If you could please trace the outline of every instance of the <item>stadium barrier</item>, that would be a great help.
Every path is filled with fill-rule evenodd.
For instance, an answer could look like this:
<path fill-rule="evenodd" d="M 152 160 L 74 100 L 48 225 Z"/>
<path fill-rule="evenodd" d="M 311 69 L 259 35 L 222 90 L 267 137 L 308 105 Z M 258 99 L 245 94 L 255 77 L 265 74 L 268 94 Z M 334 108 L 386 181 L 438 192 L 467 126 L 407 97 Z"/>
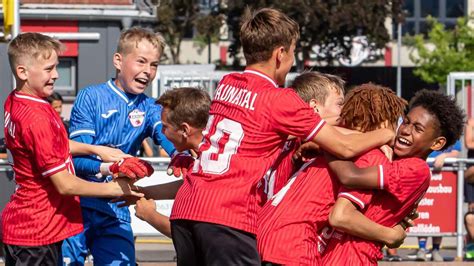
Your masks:
<path fill-rule="evenodd" d="M 415 226 L 409 229 L 408 235 L 413 236 L 455 236 L 457 245 L 457 257 L 462 257 L 464 244 L 464 202 L 463 198 L 464 184 L 464 171 L 467 165 L 474 165 L 474 159 L 458 158 L 446 158 L 445 165 L 441 172 L 433 172 L 429 189 L 421 201 L 420 200 L 418 211 L 420 216 L 415 222 Z M 175 181 L 177 178 L 166 175 L 166 170 L 169 163 L 169 158 L 149 157 L 143 159 L 151 162 L 156 172 L 152 176 L 139 180 L 137 184 L 143 186 L 147 186 Z M 133 205 L 130 209 L 132 220 L 132 228 L 136 236 L 161 236 L 162 234 L 157 231 L 147 223 L 135 217 Z M 12 170 L 7 161 L 0 159 L 0 170 L 1 176 L 0 183 L 0 187 L 4 188 L 9 186 L 14 187 L 13 182 L 6 176 L 11 176 Z M 171 211 L 173 200 L 157 200 L 157 211 L 165 215 L 169 216 Z M 7 202 L 10 196 L 6 193 L 0 194 L 1 202 Z M 429 158 L 427 163 L 432 163 L 435 159 Z M 450 206 L 456 206 L 455 209 Z M 1 206 L 1 210 L 5 206 Z"/>

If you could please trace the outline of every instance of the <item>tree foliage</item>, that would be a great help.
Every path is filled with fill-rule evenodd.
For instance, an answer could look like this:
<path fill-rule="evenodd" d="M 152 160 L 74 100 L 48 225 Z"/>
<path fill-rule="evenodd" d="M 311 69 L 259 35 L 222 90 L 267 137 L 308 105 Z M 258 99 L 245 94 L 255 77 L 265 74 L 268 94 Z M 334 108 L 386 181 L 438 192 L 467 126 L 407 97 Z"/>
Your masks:
<path fill-rule="evenodd" d="M 445 84 L 448 73 L 456 71 L 474 71 L 474 28 L 468 25 L 474 22 L 474 18 L 459 18 L 454 29 L 449 30 L 445 28 L 443 24 L 438 22 L 432 18 L 428 19 L 430 30 L 426 40 L 422 34 L 411 37 L 405 37 L 405 43 L 414 48 L 410 55 L 410 59 L 419 67 L 413 72 L 423 80 L 429 83 Z"/>
<path fill-rule="evenodd" d="M 242 15 L 247 7 L 254 9 L 265 7 L 277 8 L 298 22 L 300 29 L 301 37 L 297 44 L 300 64 L 309 59 L 311 52 L 316 45 L 319 49 L 316 60 L 322 63 L 329 64 L 341 56 L 348 56 L 352 47 L 352 38 L 363 35 L 367 37 L 371 47 L 377 49 L 384 48 L 390 37 L 385 26 L 386 17 L 391 17 L 397 20 L 402 20 L 401 5 L 403 0 L 328 0 L 269 0 L 245 1 L 229 0 L 227 12 L 228 16 L 227 21 L 230 30 L 233 34 L 232 42 L 229 48 L 231 56 L 235 57 L 240 49 L 239 31 Z"/>
<path fill-rule="evenodd" d="M 160 0 L 157 5 L 157 17 L 158 17 L 156 30 L 163 34 L 169 48 L 171 55 L 171 61 L 175 64 L 180 64 L 179 60 L 181 43 L 185 35 L 186 31 L 193 31 L 195 26 L 199 34 L 197 35 L 210 36 L 215 39 L 216 30 L 222 25 L 222 17 L 212 12 L 208 14 L 201 12 L 199 2 L 198 0 Z"/>

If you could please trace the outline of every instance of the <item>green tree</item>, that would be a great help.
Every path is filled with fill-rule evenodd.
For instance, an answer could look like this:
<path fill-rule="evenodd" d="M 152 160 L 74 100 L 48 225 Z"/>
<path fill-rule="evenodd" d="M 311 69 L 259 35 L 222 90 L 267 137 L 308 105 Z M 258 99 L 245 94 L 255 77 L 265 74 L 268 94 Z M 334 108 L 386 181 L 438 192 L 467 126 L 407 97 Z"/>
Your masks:
<path fill-rule="evenodd" d="M 181 50 L 181 44 L 186 32 L 193 31 L 196 26 L 197 26 L 199 36 L 202 35 L 214 37 L 216 25 L 221 25 L 222 21 L 222 18 L 214 13 L 204 14 L 200 9 L 199 1 L 195 0 L 161 0 L 157 6 L 157 18 L 158 16 L 156 30 L 163 34 L 167 44 L 169 46 L 171 55 L 171 62 L 175 64 L 179 64 L 179 58 Z M 213 26 L 211 27 L 202 27 L 203 21 Z"/>
<path fill-rule="evenodd" d="M 472 17 L 467 18 L 459 18 L 454 29 L 446 29 L 444 25 L 432 18 L 428 19 L 430 30 L 426 40 L 422 34 L 411 37 L 405 37 L 405 42 L 414 49 L 410 54 L 410 58 L 418 68 L 413 72 L 423 80 L 429 83 L 445 84 L 448 73 L 456 71 L 474 71 L 474 29 L 469 24 L 474 22 Z"/>
<path fill-rule="evenodd" d="M 384 48 L 390 37 L 385 26 L 386 17 L 392 17 L 396 21 L 403 19 L 401 8 L 403 0 L 311 0 L 278 0 L 238 1 L 228 0 L 228 20 L 229 29 L 233 34 L 232 43 L 229 48 L 231 55 L 235 57 L 240 49 L 239 32 L 240 25 L 245 8 L 257 9 L 263 7 L 271 7 L 279 9 L 299 23 L 301 37 L 297 44 L 297 48 L 300 55 L 299 64 L 309 59 L 313 47 L 318 46 L 319 50 L 316 60 L 324 64 L 332 64 L 335 59 L 349 54 L 352 47 L 352 38 L 356 36 L 366 36 L 372 49 Z"/>

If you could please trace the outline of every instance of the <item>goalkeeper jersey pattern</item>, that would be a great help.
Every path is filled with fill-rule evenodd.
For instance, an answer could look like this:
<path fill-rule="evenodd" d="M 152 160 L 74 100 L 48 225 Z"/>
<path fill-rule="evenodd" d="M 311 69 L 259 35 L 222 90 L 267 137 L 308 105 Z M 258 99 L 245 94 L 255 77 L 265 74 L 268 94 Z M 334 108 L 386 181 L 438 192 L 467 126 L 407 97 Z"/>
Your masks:
<path fill-rule="evenodd" d="M 112 79 L 104 83 L 90 86 L 80 90 L 72 110 L 69 130 L 71 139 L 96 145 L 104 145 L 120 149 L 125 153 L 135 155 L 146 137 L 152 137 L 156 143 L 162 146 L 170 155 L 174 153 L 174 147 L 161 132 L 161 106 L 155 104 L 155 100 L 143 94 L 135 95 L 126 93 L 120 90 Z M 95 175 L 99 172 L 100 159 L 90 156 L 82 156 L 74 158 L 77 175 L 89 181 L 98 182 L 106 182 L 111 180 L 111 176 L 99 178 Z M 81 197 L 81 206 L 94 209 L 125 220 L 130 221 L 128 208 L 117 208 L 116 204 L 108 203 L 109 199 Z"/>

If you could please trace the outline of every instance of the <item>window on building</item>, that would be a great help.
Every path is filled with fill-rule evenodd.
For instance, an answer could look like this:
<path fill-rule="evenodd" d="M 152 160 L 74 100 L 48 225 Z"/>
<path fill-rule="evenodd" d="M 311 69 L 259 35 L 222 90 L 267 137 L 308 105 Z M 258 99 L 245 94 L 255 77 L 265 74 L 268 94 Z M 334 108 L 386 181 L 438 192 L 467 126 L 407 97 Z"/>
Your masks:
<path fill-rule="evenodd" d="M 435 18 L 440 22 L 446 25 L 447 28 L 455 28 L 457 17 L 467 16 L 467 0 L 405 0 L 403 8 L 406 15 L 405 22 L 402 26 L 402 35 L 411 34 L 409 35 L 418 34 L 426 34 L 429 30 L 427 22 L 427 17 L 430 16 Z M 394 39 L 397 35 L 397 26 L 394 24 Z"/>
<path fill-rule="evenodd" d="M 59 93 L 64 96 L 75 96 L 76 92 L 76 71 L 77 63 L 76 58 L 61 57 L 58 64 L 57 69 L 59 76 L 55 83 L 55 90 Z"/>

